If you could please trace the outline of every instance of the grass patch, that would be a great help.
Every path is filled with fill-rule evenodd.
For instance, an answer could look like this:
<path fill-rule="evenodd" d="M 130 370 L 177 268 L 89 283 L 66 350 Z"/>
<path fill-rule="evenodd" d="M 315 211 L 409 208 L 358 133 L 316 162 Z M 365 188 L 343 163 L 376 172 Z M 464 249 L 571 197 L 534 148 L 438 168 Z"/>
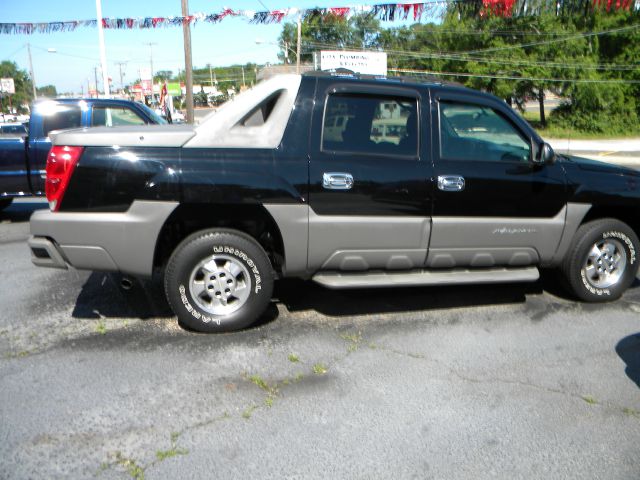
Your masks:
<path fill-rule="evenodd" d="M 534 110 L 527 111 L 521 114 L 531 125 L 543 138 L 560 139 L 596 140 L 601 139 L 614 139 L 635 138 L 640 137 L 640 128 L 636 128 L 630 131 L 622 133 L 603 133 L 583 132 L 575 129 L 560 125 L 554 125 L 553 121 L 550 117 L 550 112 L 546 110 L 547 127 L 541 127 L 539 111 L 537 108 Z"/>
<path fill-rule="evenodd" d="M 341 334 L 340 337 L 345 341 L 349 342 L 347 349 L 350 352 L 356 351 L 359 347 L 359 345 L 362 341 L 362 335 L 360 331 L 356 332 L 346 333 Z"/>
<path fill-rule="evenodd" d="M 189 453 L 187 449 L 179 448 L 177 446 L 177 441 L 180 434 L 174 431 L 171 435 L 171 448 L 167 450 L 162 450 L 156 451 L 156 457 L 158 461 L 164 461 L 165 459 L 173 457 L 179 455 L 186 455 Z"/>
<path fill-rule="evenodd" d="M 328 370 L 327 366 L 321 363 L 318 363 L 313 366 L 313 372 L 318 375 L 322 375 L 326 374 Z"/>
<path fill-rule="evenodd" d="M 127 472 L 133 479 L 138 480 L 144 480 L 145 476 L 144 472 L 144 468 L 141 466 L 133 459 L 125 457 L 118 451 L 115 455 L 115 462 L 122 467 L 124 467 Z"/>
<path fill-rule="evenodd" d="M 622 410 L 623 413 L 629 416 L 640 418 L 640 411 L 637 410 L 632 408 L 624 407 Z"/>
<path fill-rule="evenodd" d="M 582 396 L 581 398 L 587 403 L 591 405 L 597 405 L 598 403 L 598 401 L 594 398 L 590 396 Z"/>
<path fill-rule="evenodd" d="M 289 354 L 288 356 L 288 360 L 293 363 L 298 363 L 300 360 L 298 356 L 299 355 L 293 354 Z"/>
<path fill-rule="evenodd" d="M 267 391 L 267 392 L 271 391 L 271 389 L 264 379 L 262 379 L 262 377 L 258 375 L 253 375 L 249 377 L 250 381 L 263 390 Z"/>
<path fill-rule="evenodd" d="M 102 335 L 106 334 L 107 330 L 105 323 L 103 321 L 99 321 L 95 328 L 95 331 L 100 334 Z"/>
<path fill-rule="evenodd" d="M 242 412 L 242 418 L 247 419 L 247 420 L 250 419 L 253 413 L 257 408 L 257 406 L 256 405 L 252 405 L 248 407 Z"/>

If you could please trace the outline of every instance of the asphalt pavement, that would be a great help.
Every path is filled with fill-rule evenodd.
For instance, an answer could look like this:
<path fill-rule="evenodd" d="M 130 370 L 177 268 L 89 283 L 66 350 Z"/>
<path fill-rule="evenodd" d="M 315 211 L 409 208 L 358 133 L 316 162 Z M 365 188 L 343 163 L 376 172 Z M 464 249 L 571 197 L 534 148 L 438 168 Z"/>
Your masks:
<path fill-rule="evenodd" d="M 31 265 L 26 243 L 29 214 L 43 203 L 18 202 L 0 216 L 0 479 L 240 478 L 559 479 L 640 479 L 640 279 L 618 302 L 600 305 L 580 304 L 569 299 L 548 274 L 536 284 L 345 291 L 329 291 L 306 281 L 279 282 L 273 304 L 257 326 L 231 335 L 203 335 L 180 329 L 155 285 L 135 283 L 131 290 L 121 290 L 116 276 L 85 272 L 39 269 Z"/>

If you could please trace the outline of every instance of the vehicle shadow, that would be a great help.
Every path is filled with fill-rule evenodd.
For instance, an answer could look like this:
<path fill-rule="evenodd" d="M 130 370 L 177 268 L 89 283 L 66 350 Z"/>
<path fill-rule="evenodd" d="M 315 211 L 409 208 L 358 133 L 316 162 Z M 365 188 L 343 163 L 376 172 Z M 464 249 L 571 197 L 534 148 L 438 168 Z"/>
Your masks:
<path fill-rule="evenodd" d="M 625 372 L 628 377 L 640 388 L 640 333 L 637 333 L 624 338 L 615 346 L 616 352 L 626 365 Z"/>
<path fill-rule="evenodd" d="M 527 295 L 541 295 L 544 291 L 562 299 L 573 300 L 566 292 L 554 273 L 543 271 L 541 279 L 533 283 L 432 286 L 424 287 L 339 290 L 327 289 L 313 282 L 296 279 L 278 280 L 275 285 L 272 302 L 269 308 L 252 327 L 257 327 L 270 323 L 278 317 L 278 303 L 292 312 L 314 311 L 327 316 L 342 317 L 358 315 L 394 313 L 409 311 L 427 311 L 453 308 L 527 303 Z M 85 281 L 77 298 L 72 314 L 74 318 L 92 319 L 105 318 L 134 318 L 145 319 L 174 317 L 165 297 L 162 286 L 158 281 L 132 279 L 130 288 L 124 289 L 121 285 L 122 275 L 93 272 Z M 636 280 L 632 288 L 632 296 L 640 292 L 640 281 Z"/>
<path fill-rule="evenodd" d="M 342 316 L 391 313 L 415 310 L 422 311 L 472 306 L 499 304 L 525 303 L 527 294 L 540 294 L 543 290 L 541 282 L 526 284 L 475 285 L 381 288 L 342 290 L 333 290 L 325 288 L 310 281 L 294 280 L 281 280 L 276 285 L 274 297 L 290 311 L 298 311 L 313 310 L 328 316 Z"/>
<path fill-rule="evenodd" d="M 47 203 L 43 201 L 33 200 L 35 201 L 21 202 L 14 201 L 10 206 L 5 209 L 0 211 L 0 222 L 5 223 L 7 222 L 12 223 L 19 223 L 28 222 L 33 212 L 42 209 L 47 209 L 48 207 Z"/>
<path fill-rule="evenodd" d="M 132 279 L 129 288 L 122 288 L 122 275 L 116 274 L 93 272 L 84 283 L 77 298 L 72 314 L 73 318 L 90 319 L 120 317 L 145 319 L 161 317 L 172 317 L 173 314 L 165 298 L 160 285 L 156 282 L 144 280 Z"/>

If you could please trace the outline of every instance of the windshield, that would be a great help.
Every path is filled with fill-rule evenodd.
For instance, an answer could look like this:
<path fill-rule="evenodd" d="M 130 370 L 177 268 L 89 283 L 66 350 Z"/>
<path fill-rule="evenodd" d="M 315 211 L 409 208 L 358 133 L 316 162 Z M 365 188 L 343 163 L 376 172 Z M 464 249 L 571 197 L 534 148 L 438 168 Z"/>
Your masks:
<path fill-rule="evenodd" d="M 151 118 L 154 123 L 159 124 L 167 124 L 168 122 L 163 118 L 153 111 L 152 109 L 141 103 L 139 103 L 139 107 L 143 109 L 147 115 Z"/>

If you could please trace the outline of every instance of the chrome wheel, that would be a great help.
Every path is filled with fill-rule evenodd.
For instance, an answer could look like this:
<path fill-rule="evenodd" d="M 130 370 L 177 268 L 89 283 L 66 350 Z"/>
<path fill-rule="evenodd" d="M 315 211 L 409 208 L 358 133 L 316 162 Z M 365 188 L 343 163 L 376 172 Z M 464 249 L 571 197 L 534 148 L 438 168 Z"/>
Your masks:
<path fill-rule="evenodd" d="M 617 284 L 623 276 L 627 265 L 627 256 L 626 251 L 623 245 L 619 240 L 612 238 L 607 238 L 596 242 L 588 253 L 581 272 L 588 283 L 593 287 L 600 289 L 605 289 L 613 286 Z"/>
<path fill-rule="evenodd" d="M 244 305 L 251 293 L 251 281 L 248 269 L 233 256 L 215 254 L 206 258 L 196 265 L 190 276 L 189 285 L 191 296 L 201 309 L 213 315 L 227 315 L 236 311 Z"/>

